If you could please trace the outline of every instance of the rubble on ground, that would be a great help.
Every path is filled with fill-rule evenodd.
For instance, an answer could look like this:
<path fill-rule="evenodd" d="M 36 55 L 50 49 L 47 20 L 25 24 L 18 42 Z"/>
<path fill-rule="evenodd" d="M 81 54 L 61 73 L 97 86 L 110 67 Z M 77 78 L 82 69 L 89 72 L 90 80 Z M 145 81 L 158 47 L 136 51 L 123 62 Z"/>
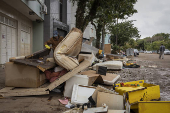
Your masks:
<path fill-rule="evenodd" d="M 137 77 L 138 70 L 136 72 L 136 76 L 131 76 L 130 68 L 142 68 L 144 69 L 144 73 L 148 71 L 138 64 L 137 61 L 131 60 L 130 57 L 126 59 L 126 56 L 111 54 L 111 51 L 107 51 L 105 56 L 103 52 L 89 45 L 91 44 L 87 42 L 82 44 L 82 38 L 83 34 L 79 29 L 73 28 L 56 48 L 54 51 L 54 58 L 48 58 L 50 50 L 46 49 L 27 56 L 25 56 L 10 58 L 10 62 L 5 64 L 6 79 L 5 84 L 5 88 L 1 89 L 0 92 L 1 97 L 19 96 L 38 95 L 46 95 L 50 93 L 50 91 L 57 92 L 62 92 L 64 96 L 63 99 L 55 100 L 66 106 L 65 107 L 69 109 L 63 113 L 130 113 L 134 110 L 138 110 L 140 113 L 144 113 L 143 108 L 145 104 L 145 110 L 154 113 L 155 110 L 151 107 L 155 105 L 161 107 L 160 103 L 164 104 L 164 106 L 168 106 L 170 103 L 169 101 L 159 101 L 161 97 L 160 94 L 160 90 L 162 86 L 155 84 L 150 83 L 146 83 L 145 78 Z M 161 112 L 170 112 L 169 108 L 165 107 Z M 157 68 L 157 65 L 147 65 L 148 68 Z M 131 77 L 130 81 L 126 81 L 125 76 Z M 111 48 L 110 44 L 105 46 L 108 48 Z M 116 69 L 117 73 L 114 73 Z"/>

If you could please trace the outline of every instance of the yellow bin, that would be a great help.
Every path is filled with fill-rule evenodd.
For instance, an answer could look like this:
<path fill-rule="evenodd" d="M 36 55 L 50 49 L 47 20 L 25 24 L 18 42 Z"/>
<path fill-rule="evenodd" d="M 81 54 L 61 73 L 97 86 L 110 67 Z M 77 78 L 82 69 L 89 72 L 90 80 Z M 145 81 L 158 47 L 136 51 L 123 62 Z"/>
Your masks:
<path fill-rule="evenodd" d="M 119 84 L 116 84 L 115 89 L 115 91 L 119 93 L 121 95 L 125 94 L 126 100 L 128 100 L 131 106 L 132 105 L 138 103 L 138 101 L 143 101 L 158 100 L 160 99 L 160 89 L 159 85 L 150 84 L 146 83 L 144 83 L 144 80 L 140 80 L 138 81 L 127 82 L 123 84 L 125 85 L 130 84 L 138 84 L 141 86 L 137 87 L 121 87 L 121 86 L 120 82 Z"/>
<path fill-rule="evenodd" d="M 138 104 L 138 113 L 170 113 L 170 101 L 139 101 Z"/>

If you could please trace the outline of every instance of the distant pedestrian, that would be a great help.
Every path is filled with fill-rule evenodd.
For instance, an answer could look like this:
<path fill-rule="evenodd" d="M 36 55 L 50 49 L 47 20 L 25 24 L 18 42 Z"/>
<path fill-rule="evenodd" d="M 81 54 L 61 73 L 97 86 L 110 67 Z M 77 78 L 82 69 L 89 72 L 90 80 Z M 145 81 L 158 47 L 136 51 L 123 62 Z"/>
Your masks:
<path fill-rule="evenodd" d="M 162 43 L 160 47 L 160 53 L 159 58 L 160 60 L 162 56 L 162 59 L 164 59 L 164 55 L 165 47 Z"/>

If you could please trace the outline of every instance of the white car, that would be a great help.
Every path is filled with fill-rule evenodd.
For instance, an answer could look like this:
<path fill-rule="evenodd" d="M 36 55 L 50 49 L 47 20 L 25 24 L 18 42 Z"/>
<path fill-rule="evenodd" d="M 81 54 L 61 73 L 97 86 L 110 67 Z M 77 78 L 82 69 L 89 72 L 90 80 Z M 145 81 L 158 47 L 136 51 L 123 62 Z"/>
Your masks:
<path fill-rule="evenodd" d="M 170 51 L 167 49 L 165 49 L 164 54 L 166 55 L 170 55 Z"/>
<path fill-rule="evenodd" d="M 146 51 L 143 53 L 152 53 L 152 51 Z"/>

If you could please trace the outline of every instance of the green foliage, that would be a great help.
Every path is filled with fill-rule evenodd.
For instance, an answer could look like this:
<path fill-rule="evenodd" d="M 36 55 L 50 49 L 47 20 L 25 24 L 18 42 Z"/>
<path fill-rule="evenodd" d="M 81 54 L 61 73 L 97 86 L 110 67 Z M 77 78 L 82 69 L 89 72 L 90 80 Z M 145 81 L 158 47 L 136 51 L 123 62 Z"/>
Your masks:
<path fill-rule="evenodd" d="M 159 48 L 161 45 L 161 44 L 165 45 L 165 48 L 170 49 L 170 39 L 168 39 L 170 35 L 170 34 L 166 33 L 158 33 L 156 34 L 151 37 L 147 37 L 143 39 L 138 40 L 137 43 L 138 44 L 137 48 L 143 48 L 143 46 L 145 50 L 159 50 Z"/>
<path fill-rule="evenodd" d="M 69 0 L 74 4 L 76 1 L 77 3 L 76 20 L 76 27 L 80 29 L 84 32 L 85 29 L 89 22 L 93 21 L 95 19 L 99 20 L 96 22 L 99 23 L 104 27 L 107 23 L 111 23 L 113 22 L 115 18 L 123 19 L 126 16 L 130 16 L 137 12 L 138 11 L 134 9 L 134 4 L 138 1 L 136 0 Z"/>
<path fill-rule="evenodd" d="M 158 33 L 152 36 L 154 37 L 151 38 L 159 37 L 163 37 L 162 40 L 168 40 L 168 39 L 170 35 L 170 34 L 166 33 Z"/>
<path fill-rule="evenodd" d="M 135 42 L 137 42 L 137 47 L 136 48 L 140 50 L 142 50 L 140 49 L 144 50 L 144 46 L 145 40 L 143 39 L 139 39 Z"/>
<path fill-rule="evenodd" d="M 134 40 L 131 38 L 136 38 L 136 39 L 140 38 L 139 32 L 137 28 L 133 26 L 133 25 L 132 21 L 128 21 L 126 22 L 119 23 L 115 25 L 109 26 L 109 30 L 111 35 L 110 37 L 112 45 L 116 45 L 116 41 L 115 40 L 116 36 L 118 37 L 117 44 L 119 46 L 124 46 L 128 41 L 130 46 L 132 44 L 133 48 L 134 47 L 138 44 L 136 42 L 134 45 Z"/>

